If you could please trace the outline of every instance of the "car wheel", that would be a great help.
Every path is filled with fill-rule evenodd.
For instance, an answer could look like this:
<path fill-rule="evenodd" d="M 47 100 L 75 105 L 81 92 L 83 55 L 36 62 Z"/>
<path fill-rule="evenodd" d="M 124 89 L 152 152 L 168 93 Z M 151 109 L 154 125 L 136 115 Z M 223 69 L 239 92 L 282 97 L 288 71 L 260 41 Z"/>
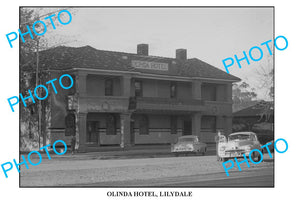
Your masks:
<path fill-rule="evenodd" d="M 228 158 L 222 158 L 223 163 L 224 162 L 228 160 Z"/>
<path fill-rule="evenodd" d="M 257 159 L 258 161 L 256 162 L 260 162 L 262 158 L 262 157 L 259 153 Z"/>
<path fill-rule="evenodd" d="M 253 153 L 255 152 L 252 152 L 251 157 L 251 158 L 254 162 L 258 162 L 261 161 L 261 156 L 259 153 L 257 156 Z"/>

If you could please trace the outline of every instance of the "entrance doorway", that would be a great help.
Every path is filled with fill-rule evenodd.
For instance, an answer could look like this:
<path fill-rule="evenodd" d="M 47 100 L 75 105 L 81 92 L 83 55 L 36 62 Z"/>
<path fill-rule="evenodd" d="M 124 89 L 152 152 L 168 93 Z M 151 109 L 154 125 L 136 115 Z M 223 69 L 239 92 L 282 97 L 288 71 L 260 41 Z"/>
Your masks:
<path fill-rule="evenodd" d="M 186 135 L 192 135 L 192 121 L 190 120 L 184 120 L 183 123 L 183 133 L 181 134 Z"/>
<path fill-rule="evenodd" d="M 130 121 L 130 141 L 131 145 L 134 145 L 135 143 L 135 138 L 134 125 L 134 121 Z"/>
<path fill-rule="evenodd" d="M 99 139 L 98 126 L 98 121 L 87 121 L 87 134 L 86 139 L 87 137 L 86 143 L 89 144 L 98 144 Z"/>

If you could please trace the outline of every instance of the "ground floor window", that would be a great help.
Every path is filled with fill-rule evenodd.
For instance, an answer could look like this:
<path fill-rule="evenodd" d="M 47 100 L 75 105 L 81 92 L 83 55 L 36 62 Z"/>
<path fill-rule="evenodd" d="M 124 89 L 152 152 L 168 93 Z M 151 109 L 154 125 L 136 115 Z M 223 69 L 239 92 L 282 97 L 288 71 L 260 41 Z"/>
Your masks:
<path fill-rule="evenodd" d="M 116 119 L 115 115 L 109 114 L 108 116 L 107 114 L 106 121 L 106 134 L 109 135 L 116 135 Z"/>
<path fill-rule="evenodd" d="M 30 125 L 28 125 L 29 133 L 29 139 L 33 139 L 32 126 L 32 125 L 30 120 L 28 124 Z"/>
<path fill-rule="evenodd" d="M 201 129 L 206 131 L 215 132 L 216 132 L 216 116 L 202 116 L 201 121 Z"/>
<path fill-rule="evenodd" d="M 141 117 L 140 115 L 139 124 L 139 130 L 141 135 L 144 134 L 148 135 L 149 133 L 149 120 L 147 116 L 146 115 L 142 115 Z"/>
<path fill-rule="evenodd" d="M 177 116 L 171 116 L 170 120 L 171 134 L 177 134 Z"/>
<path fill-rule="evenodd" d="M 186 135 L 192 135 L 192 123 L 191 119 L 185 119 L 183 122 L 183 133 L 181 134 Z"/>
<path fill-rule="evenodd" d="M 65 118 L 65 135 L 68 136 L 74 136 L 76 133 L 76 117 L 74 113 L 70 112 L 68 112 L 67 116 Z"/>

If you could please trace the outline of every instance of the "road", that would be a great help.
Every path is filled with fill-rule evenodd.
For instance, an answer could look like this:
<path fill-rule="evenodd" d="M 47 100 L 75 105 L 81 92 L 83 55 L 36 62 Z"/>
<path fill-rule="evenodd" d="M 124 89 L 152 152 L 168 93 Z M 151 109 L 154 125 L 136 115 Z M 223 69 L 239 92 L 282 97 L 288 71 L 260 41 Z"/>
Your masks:
<path fill-rule="evenodd" d="M 28 169 L 22 166 L 20 176 L 20 186 L 23 187 L 86 187 L 135 187 L 139 186 L 146 187 L 254 187 L 274 187 L 274 162 L 265 155 L 264 157 L 265 161 L 257 165 L 250 164 L 250 169 L 245 163 L 241 164 L 242 170 L 241 172 L 236 167 L 229 171 L 230 177 L 226 176 L 222 163 L 217 161 L 215 156 L 195 156 L 173 157 L 150 158 L 134 159 L 113 159 L 103 160 L 99 159 L 77 160 L 76 157 L 68 156 L 64 158 L 49 159 L 44 159 L 40 165 L 34 167 L 32 166 Z"/>
<path fill-rule="evenodd" d="M 220 173 L 205 175 L 199 175 L 183 176 L 167 178 L 162 178 L 147 180 L 121 181 L 105 182 L 94 183 L 88 184 L 80 184 L 77 186 L 84 186 L 119 187 L 136 187 L 134 186 L 143 187 L 273 187 L 274 184 L 273 179 L 273 168 L 269 168 L 265 169 L 261 169 L 238 173 L 234 176 L 224 177 L 224 173 Z"/>

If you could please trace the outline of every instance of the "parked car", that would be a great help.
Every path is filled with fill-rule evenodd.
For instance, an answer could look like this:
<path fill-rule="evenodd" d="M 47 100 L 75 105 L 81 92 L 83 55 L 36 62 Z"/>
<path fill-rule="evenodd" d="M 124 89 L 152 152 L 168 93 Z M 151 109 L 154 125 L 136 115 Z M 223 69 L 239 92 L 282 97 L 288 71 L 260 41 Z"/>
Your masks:
<path fill-rule="evenodd" d="M 182 136 L 177 139 L 176 143 L 172 144 L 171 147 L 171 152 L 174 153 L 190 153 L 188 152 L 197 153 L 202 153 L 203 155 L 206 153 L 207 149 L 207 144 L 202 142 L 200 142 L 200 140 L 198 136 L 190 135 L 186 136 Z"/>
<path fill-rule="evenodd" d="M 264 145 L 270 143 L 272 144 L 268 145 L 268 148 L 271 153 L 275 152 L 274 151 L 274 140 L 270 141 L 269 141 L 264 144 Z M 262 151 L 264 152 L 262 153 L 268 153 L 268 151 L 266 147 L 264 147 Z"/>
<path fill-rule="evenodd" d="M 242 157 L 244 153 L 248 158 L 251 150 L 256 149 L 262 151 L 260 142 L 258 141 L 257 136 L 255 133 L 251 132 L 235 132 L 237 133 L 233 133 L 228 136 L 228 140 L 223 142 L 219 143 L 218 149 L 219 157 L 220 157 L 222 161 L 227 161 L 229 158 Z M 259 162 L 261 159 L 261 155 L 257 152 L 252 152 L 251 157 L 252 161 Z"/>

